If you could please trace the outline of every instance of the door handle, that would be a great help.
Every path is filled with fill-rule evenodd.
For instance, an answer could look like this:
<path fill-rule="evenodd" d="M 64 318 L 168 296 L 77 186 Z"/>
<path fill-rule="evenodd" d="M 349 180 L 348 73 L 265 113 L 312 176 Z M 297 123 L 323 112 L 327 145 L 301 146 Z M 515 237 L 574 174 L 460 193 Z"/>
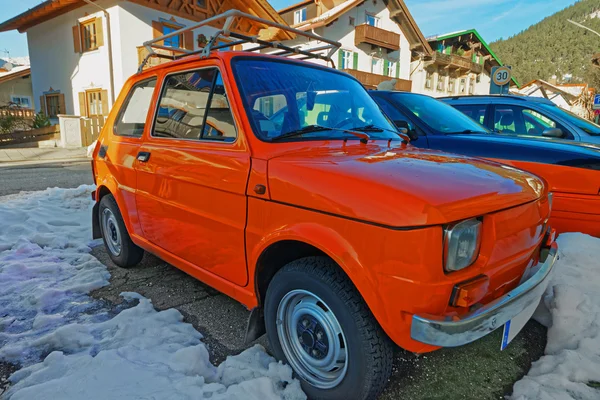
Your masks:
<path fill-rule="evenodd" d="M 146 162 L 149 160 L 151 153 L 149 152 L 139 152 L 137 156 L 137 160 L 141 162 Z"/>

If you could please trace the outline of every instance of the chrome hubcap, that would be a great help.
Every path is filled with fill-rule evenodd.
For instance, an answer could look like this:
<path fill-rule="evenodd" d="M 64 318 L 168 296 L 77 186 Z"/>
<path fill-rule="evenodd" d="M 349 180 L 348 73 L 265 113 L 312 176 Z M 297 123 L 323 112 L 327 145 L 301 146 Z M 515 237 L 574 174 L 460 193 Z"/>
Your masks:
<path fill-rule="evenodd" d="M 117 223 L 116 219 L 112 211 L 108 209 L 104 209 L 102 213 L 102 229 L 105 240 L 108 248 L 111 253 L 115 256 L 119 256 L 121 253 L 122 244 L 121 235 Z"/>
<path fill-rule="evenodd" d="M 297 374 L 312 385 L 321 389 L 327 389 L 335 387 L 340 384 L 347 372 L 348 360 L 345 336 L 337 319 L 331 310 L 319 297 L 305 290 L 294 290 L 285 295 L 278 306 L 277 315 L 277 328 L 279 340 L 287 359 Z"/>

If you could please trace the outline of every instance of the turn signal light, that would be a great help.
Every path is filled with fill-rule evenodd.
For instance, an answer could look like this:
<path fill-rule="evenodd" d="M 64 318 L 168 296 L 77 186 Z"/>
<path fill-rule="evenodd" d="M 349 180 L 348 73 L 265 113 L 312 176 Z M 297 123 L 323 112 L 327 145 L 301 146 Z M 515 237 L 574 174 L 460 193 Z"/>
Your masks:
<path fill-rule="evenodd" d="M 489 286 L 489 278 L 485 275 L 481 275 L 468 281 L 457 284 L 454 288 L 451 297 L 450 304 L 455 307 L 469 307 L 478 302 L 487 294 Z"/>

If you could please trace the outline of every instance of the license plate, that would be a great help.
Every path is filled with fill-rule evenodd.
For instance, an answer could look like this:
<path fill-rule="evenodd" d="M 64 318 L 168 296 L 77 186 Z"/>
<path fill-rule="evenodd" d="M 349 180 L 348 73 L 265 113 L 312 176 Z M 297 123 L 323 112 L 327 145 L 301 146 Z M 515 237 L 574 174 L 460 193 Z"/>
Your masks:
<path fill-rule="evenodd" d="M 501 346 L 501 350 L 504 350 L 509 344 L 517 335 L 522 329 L 532 316 L 537 308 L 538 304 L 534 302 L 527 307 L 519 314 L 512 319 L 506 322 L 504 326 L 504 330 L 503 335 Z"/>

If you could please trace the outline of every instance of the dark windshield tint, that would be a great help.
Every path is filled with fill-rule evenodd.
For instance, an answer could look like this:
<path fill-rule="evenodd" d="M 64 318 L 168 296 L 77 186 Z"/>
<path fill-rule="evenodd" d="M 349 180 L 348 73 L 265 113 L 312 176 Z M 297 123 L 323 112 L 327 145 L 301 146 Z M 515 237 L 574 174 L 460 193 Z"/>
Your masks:
<path fill-rule="evenodd" d="M 401 139 L 392 125 L 359 82 L 343 74 L 327 69 L 299 64 L 266 59 L 237 58 L 233 61 L 234 71 L 243 101 L 256 135 L 263 140 L 270 141 L 280 136 L 311 126 L 330 128 L 307 132 L 285 140 L 328 139 L 359 139 L 355 136 L 342 131 L 372 126 L 383 128 L 379 131 L 369 130 L 370 139 Z"/>
<path fill-rule="evenodd" d="M 391 95 L 393 101 L 398 103 L 410 111 L 431 129 L 439 133 L 485 132 L 489 132 L 487 129 L 451 106 L 428 96 L 400 93 L 395 93 Z"/>
<path fill-rule="evenodd" d="M 559 107 L 545 104 L 541 104 L 542 107 L 547 110 L 566 120 L 570 123 L 576 126 L 585 132 L 591 135 L 596 136 L 600 136 L 600 126 L 591 122 L 580 117 L 575 114 L 565 110 Z"/>

